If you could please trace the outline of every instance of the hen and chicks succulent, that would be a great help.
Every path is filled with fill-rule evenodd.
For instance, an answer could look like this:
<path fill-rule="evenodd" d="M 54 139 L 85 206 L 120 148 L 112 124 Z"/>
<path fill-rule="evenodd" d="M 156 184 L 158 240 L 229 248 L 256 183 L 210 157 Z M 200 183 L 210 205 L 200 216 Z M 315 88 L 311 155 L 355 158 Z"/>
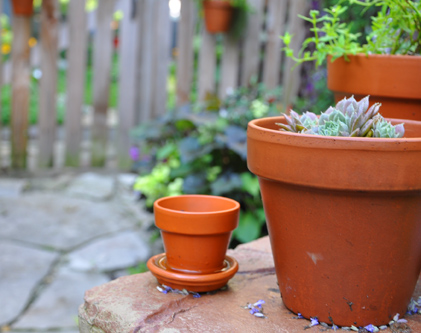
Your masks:
<path fill-rule="evenodd" d="M 317 115 L 311 112 L 306 112 L 300 115 L 291 109 L 290 116 L 284 114 L 287 124 L 277 123 L 280 127 L 280 131 L 326 136 L 359 137 L 394 138 L 399 138 L 404 136 L 404 124 L 393 125 L 382 117 L 379 113 L 381 103 L 375 103 L 369 109 L 369 95 L 358 102 L 352 97 L 348 99 L 346 98 L 337 103 L 335 107 L 330 107 L 318 117 Z"/>

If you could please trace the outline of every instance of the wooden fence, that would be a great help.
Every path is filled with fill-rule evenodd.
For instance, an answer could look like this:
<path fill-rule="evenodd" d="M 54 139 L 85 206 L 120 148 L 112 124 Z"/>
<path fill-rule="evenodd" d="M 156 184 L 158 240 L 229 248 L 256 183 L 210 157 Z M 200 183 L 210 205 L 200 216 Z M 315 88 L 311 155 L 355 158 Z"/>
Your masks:
<path fill-rule="evenodd" d="M 107 164 L 107 156 L 113 153 L 119 167 L 127 169 L 131 163 L 128 152 L 131 143 L 130 132 L 136 125 L 166 112 L 168 70 L 171 59 L 171 40 L 174 24 L 169 16 L 168 0 L 100 0 L 94 15 L 96 21 L 94 31 L 88 30 L 85 0 L 69 0 L 68 15 L 65 23 L 59 21 L 58 0 L 42 0 L 41 25 L 39 40 L 40 68 L 43 74 L 40 80 L 38 134 L 34 141 L 28 145 L 28 116 L 30 68 L 30 50 L 27 42 L 30 36 L 31 18 L 20 16 L 13 17 L 12 74 L 12 110 L 10 138 L 0 143 L 6 155 L 10 152 L 12 168 L 23 169 L 28 168 L 27 155 L 35 150 L 36 160 L 30 168 L 43 168 L 87 165 L 102 167 Z M 305 14 L 308 9 L 308 0 L 249 0 L 255 11 L 250 17 L 242 40 L 233 40 L 225 36 L 216 37 L 205 32 L 193 0 L 182 0 L 176 40 L 176 104 L 181 105 L 189 102 L 194 77 L 197 77 L 197 91 L 199 100 L 203 100 L 208 92 L 224 97 L 228 90 L 247 84 L 252 77 L 256 77 L 270 88 L 282 84 L 284 88 L 284 104 L 288 105 L 297 93 L 299 82 L 299 67 L 291 72 L 292 62 L 283 58 L 279 36 L 287 29 L 295 35 L 293 48 L 298 49 L 304 36 L 303 21 L 297 18 L 297 14 Z M 57 79 L 57 66 L 60 40 L 59 32 L 64 23 L 67 33 L 67 80 L 66 105 L 62 139 L 58 137 L 59 130 L 56 117 Z M 86 142 L 83 120 L 84 92 L 86 88 L 85 76 L 89 41 L 93 47 L 93 108 L 92 125 Z M 118 107 L 115 111 L 117 120 L 111 137 L 107 120 L 110 113 L 109 100 L 111 67 L 114 52 L 118 53 L 119 65 L 118 74 L 119 86 Z M 119 48 L 113 49 L 114 31 L 111 25 L 117 2 L 124 14 L 118 29 Z M 193 42 L 199 33 L 201 42 L 197 70 L 195 74 Z M 62 162 L 56 162 L 56 147 L 61 147 L 64 157 Z M 222 43 L 223 53 L 219 63 L 216 56 L 215 47 Z M 90 151 L 90 157 L 87 162 L 80 161 L 84 149 Z M 218 83 L 215 76 L 217 66 L 221 66 Z M 7 165 L 7 158 L 1 164 Z M 7 148 L 10 140 L 11 149 Z"/>

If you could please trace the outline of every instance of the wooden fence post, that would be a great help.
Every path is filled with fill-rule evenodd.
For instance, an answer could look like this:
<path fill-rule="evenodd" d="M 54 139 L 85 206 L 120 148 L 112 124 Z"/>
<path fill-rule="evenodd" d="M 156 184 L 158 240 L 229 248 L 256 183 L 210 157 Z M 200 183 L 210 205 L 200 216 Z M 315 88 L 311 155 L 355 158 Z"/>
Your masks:
<path fill-rule="evenodd" d="M 131 142 L 129 133 L 135 124 L 136 114 L 136 107 L 138 86 L 137 81 L 137 61 L 138 57 L 137 53 L 138 49 L 138 22 L 137 18 L 140 14 L 140 9 L 133 0 L 125 0 L 123 3 L 123 11 L 124 15 L 120 27 L 119 78 L 119 95 L 118 120 L 116 150 L 119 168 L 125 170 L 129 169 L 132 163 L 130 159 L 129 152 Z"/>
<path fill-rule="evenodd" d="M 193 49 L 194 29 L 196 12 L 197 10 L 193 1 L 191 0 L 181 0 L 181 11 L 178 29 L 177 44 L 177 71 L 176 76 L 177 80 L 176 95 L 176 105 L 180 106 L 189 102 L 193 76 L 193 56 L 194 54 Z"/>
<path fill-rule="evenodd" d="M 25 169 L 27 160 L 28 119 L 30 88 L 30 68 L 29 64 L 30 54 L 30 48 L 28 42 L 30 37 L 31 25 L 31 17 L 16 15 L 13 18 L 13 31 L 12 54 L 12 89 L 11 128 L 12 164 L 12 168 L 17 169 Z"/>
<path fill-rule="evenodd" d="M 287 11 L 287 0 L 269 0 L 267 14 L 267 39 L 263 67 L 263 81 L 266 87 L 271 89 L 276 87 L 279 84 L 281 75 L 280 72 L 282 57 L 281 44 L 281 40 L 279 36 L 283 35 Z"/>
<path fill-rule="evenodd" d="M 171 48 L 170 44 L 171 40 L 171 21 L 169 11 L 168 1 L 157 1 L 155 7 L 155 12 L 154 16 L 156 19 L 153 26 L 154 32 L 154 42 L 153 49 L 155 50 L 154 63 L 154 68 L 155 76 L 153 89 L 152 112 L 152 117 L 156 117 L 165 113 L 167 105 L 167 82 L 170 59 L 170 54 Z"/>
<path fill-rule="evenodd" d="M 204 101 L 207 94 L 215 94 L 215 77 L 216 63 L 215 44 L 216 46 L 215 36 L 208 33 L 204 25 L 202 27 L 201 40 L 201 44 L 199 54 L 198 83 L 198 101 Z"/>
<path fill-rule="evenodd" d="M 247 28 L 243 50 L 243 60 L 241 74 L 241 85 L 245 86 L 249 84 L 252 78 L 258 76 L 260 60 L 261 37 L 263 18 L 264 0 L 249 0 L 250 4 L 254 8 L 254 13 L 249 16 Z"/>
<path fill-rule="evenodd" d="M 154 7 L 156 4 L 156 0 L 141 0 L 139 4 L 140 6 L 139 25 L 140 31 L 139 35 L 140 41 L 138 58 L 139 56 L 139 95 L 138 106 L 139 106 L 137 119 L 139 123 L 150 119 L 152 112 L 152 104 L 153 82 L 154 76 L 153 69 L 154 59 L 157 55 L 152 53 L 154 49 L 153 46 L 154 42 L 153 37 L 153 23 L 156 18 L 152 15 Z"/>
<path fill-rule="evenodd" d="M 1 137 L 2 129 L 2 120 L 1 122 L 2 116 L 2 106 L 0 102 L 0 167 L 2 166 L 2 162 L 3 158 L 2 153 L 2 143 L 3 141 Z M 3 62 L 0 56 L 0 93 L 3 86 L 4 81 L 3 80 L 3 74 L 4 76 L 3 67 Z M 0 0 L 0 15 L 4 14 L 3 13 L 3 0 Z M 2 47 L 2 42 L 0 38 L 0 50 Z"/>
<path fill-rule="evenodd" d="M 40 82 L 40 90 L 39 115 L 38 119 L 39 125 L 39 145 L 38 164 L 40 168 L 53 167 L 54 146 L 56 139 L 56 125 L 57 119 L 56 114 L 57 72 L 58 40 L 58 0 L 43 0 L 42 4 L 41 21 L 41 66 L 42 76 Z"/>
<path fill-rule="evenodd" d="M 289 14 L 289 20 L 288 29 L 290 33 L 294 32 L 294 37 L 291 42 L 290 47 L 294 50 L 294 54 L 297 54 L 301 47 L 305 34 L 303 20 L 297 16 L 299 14 L 304 15 L 308 14 L 308 2 L 305 0 L 295 0 L 290 3 L 291 8 Z M 283 104 L 286 109 L 285 112 L 289 114 L 290 110 L 289 109 L 290 105 L 295 97 L 297 96 L 299 87 L 300 71 L 301 66 L 297 66 L 292 70 L 295 64 L 293 60 L 289 58 L 286 58 L 284 69 L 282 85 L 283 87 Z"/>
<path fill-rule="evenodd" d="M 102 167 L 105 165 L 107 149 L 108 134 L 107 119 L 107 114 L 109 103 L 109 93 L 113 46 L 113 38 L 111 26 L 115 0 L 102 0 L 98 2 L 96 28 L 94 40 L 94 80 L 93 84 L 94 92 L 94 112 L 92 132 L 91 162 L 91 166 Z"/>
<path fill-rule="evenodd" d="M 82 135 L 82 111 L 85 87 L 85 76 L 87 52 L 87 34 L 86 30 L 87 18 L 85 11 L 85 4 L 86 0 L 73 0 L 69 2 L 69 28 L 70 34 L 67 55 L 68 64 L 67 75 L 67 90 L 65 120 L 65 165 L 75 167 L 80 165 L 80 154 Z"/>
<path fill-rule="evenodd" d="M 233 90 L 238 87 L 239 71 L 239 67 L 240 45 L 239 41 L 235 40 L 231 37 L 225 34 L 223 44 L 224 49 L 221 64 L 221 77 L 219 87 L 219 91 L 218 96 L 222 99 L 226 97 L 228 90 Z"/>

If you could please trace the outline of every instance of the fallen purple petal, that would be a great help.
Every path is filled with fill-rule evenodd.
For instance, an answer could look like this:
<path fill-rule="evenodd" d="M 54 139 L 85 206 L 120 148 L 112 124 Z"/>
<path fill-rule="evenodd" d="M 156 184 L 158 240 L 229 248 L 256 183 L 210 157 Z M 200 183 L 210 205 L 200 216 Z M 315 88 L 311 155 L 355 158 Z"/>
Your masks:
<path fill-rule="evenodd" d="M 310 318 L 311 322 L 309 326 L 312 327 L 320 324 L 319 323 L 319 322 L 317 317 L 312 318 L 312 317 Z"/>
<path fill-rule="evenodd" d="M 254 316 L 262 318 L 266 318 L 266 317 L 263 313 L 257 312 L 253 314 L 255 315 Z"/>
<path fill-rule="evenodd" d="M 376 331 L 376 327 L 371 324 L 368 325 L 364 327 L 367 331 L 371 332 L 375 332 Z"/>
<path fill-rule="evenodd" d="M 249 312 L 252 314 L 254 314 L 260 311 L 257 310 L 259 309 L 253 308 L 252 308 Z"/>
<path fill-rule="evenodd" d="M 260 300 L 258 301 L 252 305 L 255 306 L 256 306 L 260 308 L 263 306 L 261 305 L 266 303 L 265 302 L 264 300 Z"/>

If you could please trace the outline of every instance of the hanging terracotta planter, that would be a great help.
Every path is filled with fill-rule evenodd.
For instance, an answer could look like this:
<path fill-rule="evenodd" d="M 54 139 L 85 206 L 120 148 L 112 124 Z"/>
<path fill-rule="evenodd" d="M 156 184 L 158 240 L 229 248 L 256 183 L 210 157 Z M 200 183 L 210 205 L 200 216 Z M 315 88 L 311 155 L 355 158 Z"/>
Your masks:
<path fill-rule="evenodd" d="M 327 64 L 328 72 L 328 88 L 334 92 L 336 101 L 354 95 L 357 100 L 364 96 L 371 95 L 371 100 L 382 103 L 381 113 L 384 117 L 391 118 L 417 120 L 421 121 L 421 56 L 395 55 L 371 55 L 359 54 L 348 56 L 350 61 L 347 61 L 343 58 L 338 58 L 333 63 L 329 57 Z"/>
<path fill-rule="evenodd" d="M 185 288 L 191 291 L 205 291 L 214 290 L 224 286 L 229 279 L 238 271 L 238 265 L 234 259 L 225 255 L 227 250 L 232 232 L 238 225 L 240 205 L 235 201 L 224 197 L 201 195 L 184 195 L 180 196 L 168 197 L 157 200 L 154 204 L 155 224 L 160 229 L 166 253 L 151 258 L 148 262 L 148 267 L 157 278 L 159 282 L 168 285 L 173 288 L 181 289 Z"/>
<path fill-rule="evenodd" d="M 12 0 L 12 4 L 13 10 L 14 15 L 31 16 L 32 16 L 33 12 L 33 0 Z"/>
<path fill-rule="evenodd" d="M 284 117 L 256 119 L 248 124 L 248 167 L 259 179 L 278 281 L 283 301 L 287 308 L 308 318 L 317 316 L 319 321 L 344 326 L 386 325 L 397 313 L 405 314 L 421 270 L 421 122 L 405 121 L 405 137 L 398 139 L 327 137 L 281 132 L 275 123 L 286 123 Z M 393 120 L 393 125 L 403 121 Z"/>
<path fill-rule="evenodd" d="M 233 15 L 233 8 L 229 2 L 224 0 L 203 0 L 204 15 L 205 23 L 207 31 L 212 34 L 221 33 L 227 32 L 230 28 L 231 22 Z"/>

